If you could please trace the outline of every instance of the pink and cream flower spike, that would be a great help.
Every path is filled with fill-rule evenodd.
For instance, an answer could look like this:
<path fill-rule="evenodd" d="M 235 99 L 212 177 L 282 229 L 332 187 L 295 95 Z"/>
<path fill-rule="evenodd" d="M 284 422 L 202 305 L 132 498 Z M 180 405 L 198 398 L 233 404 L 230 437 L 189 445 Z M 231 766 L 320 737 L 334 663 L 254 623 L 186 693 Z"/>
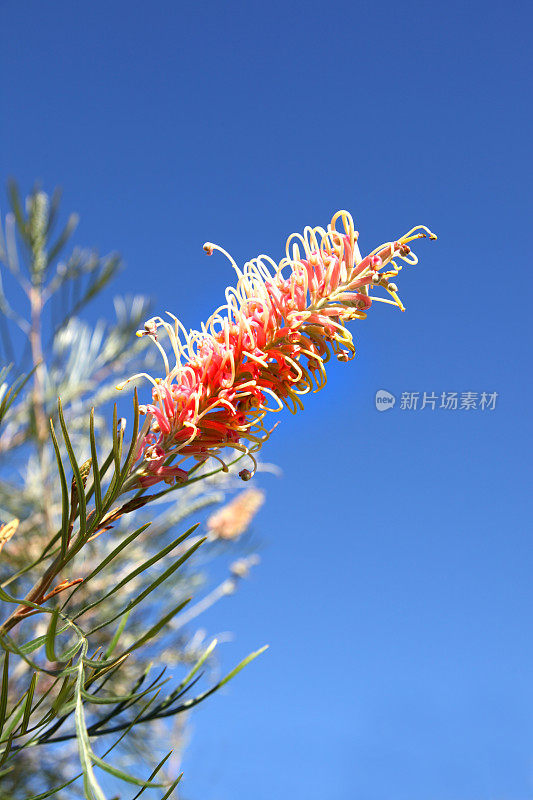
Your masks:
<path fill-rule="evenodd" d="M 140 376 L 152 382 L 152 402 L 140 409 L 147 417 L 138 440 L 136 476 L 143 487 L 163 480 L 170 484 L 187 480 L 188 472 L 181 465 L 192 456 L 198 462 L 214 456 L 227 468 L 220 454 L 225 447 L 242 452 L 251 457 L 254 470 L 242 470 L 240 476 L 246 481 L 255 471 L 255 454 L 270 435 L 267 420 L 268 412 L 278 412 L 286 405 L 293 414 L 303 407 L 301 396 L 322 389 L 326 382 L 325 364 L 333 352 L 340 361 L 351 360 L 356 352 L 345 322 L 365 318 L 374 300 L 404 308 L 392 280 L 402 268 L 401 262 L 416 264 L 418 260 L 408 246 L 414 239 L 437 237 L 423 225 L 412 229 L 400 239 L 381 245 L 362 258 L 352 216 L 346 211 L 337 211 L 327 229 L 306 227 L 303 234 L 292 234 L 287 241 L 285 257 L 278 264 L 263 254 L 239 268 L 229 254 L 219 246 L 207 242 L 203 247 L 209 256 L 217 249 L 227 257 L 237 274 L 237 285 L 226 290 L 226 303 L 217 309 L 200 331 L 187 331 L 174 315 L 167 312 L 171 322 L 154 316 L 137 335 L 150 337 L 162 354 L 166 375 L 156 379 L 142 372 L 119 385 L 119 389 Z M 172 365 L 158 338 L 160 328 L 167 334 L 175 361 Z M 377 289 L 386 291 L 388 298 L 374 295 Z"/>

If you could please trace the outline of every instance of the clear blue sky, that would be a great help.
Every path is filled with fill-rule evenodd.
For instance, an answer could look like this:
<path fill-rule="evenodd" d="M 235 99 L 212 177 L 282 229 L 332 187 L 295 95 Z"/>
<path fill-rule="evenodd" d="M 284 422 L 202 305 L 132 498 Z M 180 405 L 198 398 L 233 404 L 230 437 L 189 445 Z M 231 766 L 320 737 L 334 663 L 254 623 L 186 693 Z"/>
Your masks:
<path fill-rule="evenodd" d="M 353 211 L 365 250 L 424 222 L 439 233 L 439 242 L 419 245 L 420 266 L 403 272 L 399 282 L 407 313 L 381 305 L 353 329 L 359 354 L 352 364 L 331 364 L 328 389 L 307 399 L 305 414 L 284 419 L 263 455 L 283 467 L 284 479 L 264 478 L 269 500 L 254 529 L 264 543 L 263 560 L 251 581 L 204 620 L 210 631 L 233 630 L 236 640 L 223 651 L 228 665 L 267 641 L 271 650 L 193 717 L 194 737 L 186 757 L 186 796 L 192 800 L 353 800 L 525 800 L 533 796 L 531 585 L 531 402 L 530 338 L 531 164 L 531 6 L 523 2 L 274 2 L 134 3 L 121 1 L 4 3 L 0 49 L 1 85 L 0 172 L 17 177 L 26 191 L 38 177 L 46 188 L 63 185 L 66 206 L 81 212 L 80 242 L 121 251 L 128 265 L 114 291 L 150 292 L 159 311 L 169 308 L 193 327 L 222 301 L 224 286 L 234 278 L 220 259 L 204 257 L 203 241 L 220 242 L 241 262 L 263 251 L 280 258 L 287 234 L 308 224 L 325 224 L 339 207 Z M 499 392 L 495 410 L 465 410 L 375 410 L 374 394 L 380 388 L 394 392 Z M 111 292 L 97 311 L 111 315 Z"/>

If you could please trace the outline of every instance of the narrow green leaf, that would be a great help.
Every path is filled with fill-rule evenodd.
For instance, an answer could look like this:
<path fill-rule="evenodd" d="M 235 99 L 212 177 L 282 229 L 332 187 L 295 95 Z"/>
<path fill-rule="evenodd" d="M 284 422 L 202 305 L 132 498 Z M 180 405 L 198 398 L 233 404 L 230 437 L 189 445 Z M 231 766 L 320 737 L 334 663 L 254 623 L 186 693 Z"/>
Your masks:
<path fill-rule="evenodd" d="M 30 684 L 27 695 L 26 703 L 25 703 L 23 719 L 21 727 L 21 732 L 22 734 L 26 733 L 32 709 L 32 705 L 35 687 L 37 679 L 37 674 L 38 673 L 34 672 Z"/>
<path fill-rule="evenodd" d="M 113 428 L 112 432 L 113 438 L 113 452 L 115 464 L 115 472 L 118 477 L 121 471 L 122 441 L 123 443 L 123 428 L 121 425 L 120 433 L 118 429 L 117 406 L 115 402 L 113 409 Z"/>
<path fill-rule="evenodd" d="M 110 774 L 124 781 L 137 786 L 141 786 L 145 788 L 162 788 L 166 784 L 157 783 L 149 781 L 144 781 L 129 774 L 117 768 L 100 758 L 93 752 L 92 752 L 91 756 L 93 763 Z"/>
<path fill-rule="evenodd" d="M 76 679 L 71 678 L 70 675 L 66 675 L 63 679 L 61 687 L 57 695 L 52 704 L 52 707 L 57 714 L 59 714 L 62 707 L 71 693 L 76 683 Z"/>
<path fill-rule="evenodd" d="M 0 598 L 5 602 L 17 605 L 22 605 L 36 610 L 43 613 L 52 613 L 52 609 L 35 603 L 23 598 L 15 598 L 8 594 L 5 590 L 0 587 Z M 15 645 L 14 641 L 6 634 L 4 634 L 4 639 L 0 634 L 0 643 L 7 649 L 24 657 L 25 650 Z M 9 642 L 9 648 L 5 642 Z"/>
<path fill-rule="evenodd" d="M 43 672 L 54 677 L 58 674 L 58 670 L 49 670 L 37 664 L 27 657 L 21 650 L 12 638 L 7 633 L 0 637 L 0 643 L 3 648 L 18 655 L 34 670 L 39 672 Z"/>
<path fill-rule="evenodd" d="M 113 454 L 112 449 L 106 458 L 99 471 L 99 478 L 100 486 L 109 468 L 113 462 Z M 95 489 L 95 485 L 94 480 L 86 494 L 86 500 L 89 501 L 93 494 Z M 99 521 L 98 517 L 95 516 L 91 521 L 91 530 Z M 103 502 L 102 500 L 102 513 L 103 511 Z"/>
<path fill-rule="evenodd" d="M 111 457 L 114 462 L 114 468 L 110 483 L 105 495 L 103 502 L 104 512 L 108 509 L 120 492 L 124 480 L 121 474 L 120 464 L 122 451 L 122 445 L 124 433 L 122 426 L 119 433 L 118 429 L 117 407 L 115 403 L 113 411 L 112 433 L 113 437 L 113 443 Z"/>
<path fill-rule="evenodd" d="M 251 653 L 244 659 L 224 678 L 219 682 L 218 687 L 219 688 L 226 684 L 233 678 L 245 667 L 252 661 L 268 649 L 268 644 L 256 651 Z"/>
<path fill-rule="evenodd" d="M 64 783 L 45 792 L 37 795 L 32 795 L 31 800 L 46 800 L 56 794 L 63 789 L 69 786 L 81 777 L 82 777 L 83 773 L 79 773 L 78 775 Z"/>
<path fill-rule="evenodd" d="M 97 457 L 97 452 L 94 427 L 94 408 L 91 408 L 90 417 L 90 442 L 93 470 L 93 480 L 95 503 L 95 509 L 96 517 L 100 519 L 102 512 L 102 500 L 100 475 Z"/>
<path fill-rule="evenodd" d="M 126 547 L 149 527 L 151 523 L 146 523 L 137 529 L 120 543 L 111 553 L 106 556 L 84 580 L 83 585 L 87 586 L 88 582 L 93 578 L 108 564 Z M 89 605 L 77 614 L 75 618 L 83 613 L 93 606 Z M 73 594 L 78 587 L 74 587 Z"/>
<path fill-rule="evenodd" d="M 43 687 L 39 692 L 38 698 L 39 698 L 35 704 L 33 711 L 35 711 L 39 706 L 45 702 L 47 698 L 55 689 L 60 680 L 60 676 L 57 676 L 54 680 L 49 682 L 46 688 Z"/>
<path fill-rule="evenodd" d="M 182 772 L 178 777 L 172 784 L 169 789 L 161 799 L 162 800 L 168 800 L 177 786 L 180 782 L 183 776 Z M 35 798 L 35 800 L 40 800 L 39 798 Z"/>
<path fill-rule="evenodd" d="M 7 704 L 8 691 L 9 673 L 9 652 L 7 649 L 4 654 L 4 658 L 2 680 L 2 684 L 0 690 L 0 737 L 3 730 L 5 719 Z"/>
<path fill-rule="evenodd" d="M 15 708 L 10 714 L 0 740 L 2 743 L 9 739 L 13 738 L 20 720 L 23 715 L 25 709 L 25 705 L 22 701 L 28 695 L 25 692 L 24 695 L 20 698 L 18 707 Z"/>
<path fill-rule="evenodd" d="M 27 654 L 33 652 L 38 649 L 44 644 L 46 643 L 47 635 L 49 634 L 44 634 L 39 636 L 20 646 L 20 652 Z M 56 635 L 63 633 L 68 630 L 70 626 L 68 624 L 58 629 Z"/>
<path fill-rule="evenodd" d="M 128 618 L 130 612 L 126 612 L 120 621 L 116 631 L 105 653 L 105 659 L 109 658 L 115 649 L 119 641 L 123 631 L 127 623 Z"/>
<path fill-rule="evenodd" d="M 144 716 L 149 707 L 153 704 L 160 692 L 159 688 L 154 696 L 148 699 L 148 700 L 141 708 L 136 715 L 125 728 L 121 735 L 104 754 L 104 758 L 118 745 L 123 738 L 125 738 L 140 718 L 144 717 Z"/>
<path fill-rule="evenodd" d="M 148 780 L 152 781 L 168 759 L 172 755 L 173 751 L 172 749 L 159 763 L 152 772 Z M 143 786 L 140 790 L 131 800 L 137 800 L 143 793 L 146 787 L 147 786 Z"/>
<path fill-rule="evenodd" d="M 179 706 L 171 709 L 160 716 L 167 716 L 175 714 L 179 712 L 187 710 L 197 705 L 208 697 L 213 694 L 225 684 L 229 682 L 234 677 L 246 666 L 266 650 L 268 646 L 268 644 L 257 651 L 253 652 L 242 661 L 226 676 L 220 681 L 208 690 L 200 695 L 184 702 Z"/>
<path fill-rule="evenodd" d="M 209 657 L 214 650 L 218 642 L 219 641 L 215 638 L 210 644 L 196 663 L 172 694 L 173 696 L 177 696 L 182 690 L 187 685 Z"/>
<path fill-rule="evenodd" d="M 0 759 L 0 768 L 4 764 L 11 750 L 12 743 L 13 737 L 13 733 L 7 740 L 6 744 Z"/>
<path fill-rule="evenodd" d="M 8 594 L 5 590 L 0 587 L 0 599 L 7 603 L 19 605 L 23 603 L 23 599 L 15 598 Z M 35 605 L 34 603 L 30 605 Z"/>
<path fill-rule="evenodd" d="M 113 588 L 113 593 L 119 590 L 135 577 L 148 569 L 169 554 L 198 528 L 199 524 L 197 523 L 188 529 L 185 533 L 180 535 L 172 542 L 131 572 Z M 177 563 L 184 563 L 180 558 Z M 191 551 L 187 551 L 185 556 Z M 206 540 L 204 538 L 202 542 Z"/>
<path fill-rule="evenodd" d="M 80 537 L 81 541 L 85 538 L 86 530 L 86 507 L 85 488 L 81 473 L 72 446 L 64 418 L 61 401 L 58 397 L 58 413 L 66 448 L 72 468 L 77 488 L 78 495 L 79 513 Z"/>
<path fill-rule="evenodd" d="M 133 464 L 137 447 L 137 440 L 139 428 L 139 408 L 137 388 L 135 388 L 133 398 L 134 414 L 133 423 L 133 427 L 130 446 L 122 470 L 121 477 L 123 481 L 127 478 Z"/>
<path fill-rule="evenodd" d="M 52 613 L 52 610 L 46 607 L 27 600 L 24 598 L 15 598 L 8 594 L 4 589 L 0 588 L 0 599 L 4 600 L 4 602 L 8 602 L 12 604 L 21 605 L 38 610 L 38 611 L 46 613 Z M 0 639 L 1 642 L 1 636 Z"/>
<path fill-rule="evenodd" d="M 124 706 L 129 705 L 144 697 L 149 693 L 160 689 L 170 678 L 167 678 L 159 684 L 154 684 L 141 692 L 135 692 L 119 696 L 119 695 L 102 697 L 97 694 L 92 694 L 82 689 L 82 697 L 87 701 L 96 705 L 115 705 L 119 704 Z"/>
<path fill-rule="evenodd" d="M 89 635 L 106 626 L 126 612 L 132 609 L 140 603 L 156 588 L 174 573 L 203 543 L 207 537 L 204 537 L 189 548 L 183 556 L 178 559 L 141 593 L 127 604 L 117 615 L 95 627 L 90 631 Z"/>
<path fill-rule="evenodd" d="M 127 652 L 129 653 L 144 645 L 148 641 L 154 637 L 158 632 L 190 602 L 192 598 L 188 598 L 181 602 L 163 617 L 132 645 L 128 648 Z"/>
<path fill-rule="evenodd" d="M 60 656 L 58 660 L 61 662 L 67 662 L 71 660 L 77 653 L 81 648 L 83 641 L 80 639 L 63 653 Z"/>
<path fill-rule="evenodd" d="M 48 661 L 53 662 L 58 661 L 55 651 L 55 641 L 57 630 L 57 624 L 59 616 L 59 607 L 56 607 L 51 615 L 47 631 L 45 645 L 45 650 Z"/>
<path fill-rule="evenodd" d="M 94 774 L 92 763 L 92 753 L 84 715 L 83 702 L 81 691 L 84 683 L 84 677 L 83 658 L 80 658 L 77 667 L 77 676 L 75 688 L 76 705 L 75 712 L 75 720 L 78 748 L 83 775 L 85 793 L 87 800 L 106 800 L 105 796 Z M 85 642 L 83 655 L 86 655 L 87 645 Z"/>
<path fill-rule="evenodd" d="M 54 428 L 53 422 L 50 418 L 50 426 L 52 439 L 60 478 L 62 497 L 62 512 L 61 535 L 61 551 L 63 558 L 66 554 L 68 546 L 69 524 L 70 513 L 68 489 L 66 476 L 61 457 L 59 446 Z"/>
<path fill-rule="evenodd" d="M 198 524 L 195 524 L 185 532 L 164 548 L 155 555 L 148 559 L 125 576 L 119 583 L 115 585 L 105 594 L 92 603 L 88 605 L 78 612 L 74 618 L 75 619 L 105 600 L 113 594 L 121 589 L 130 581 L 146 570 L 158 561 L 167 555 L 197 529 Z M 125 543 L 120 545 L 85 579 L 84 584 L 87 585 L 88 581 L 104 566 L 112 560 L 117 552 L 130 542 L 126 539 Z M 145 525 L 144 529 L 149 526 Z M 117 615 L 114 619 L 118 619 Z"/>
<path fill-rule="evenodd" d="M 28 374 L 19 376 L 8 389 L 0 401 L 0 423 L 1 423 L 12 405 L 37 368 L 37 364 Z M 10 368 L 9 365 L 7 368 L 3 368 L 0 373 L 0 384 L 3 382 Z"/>

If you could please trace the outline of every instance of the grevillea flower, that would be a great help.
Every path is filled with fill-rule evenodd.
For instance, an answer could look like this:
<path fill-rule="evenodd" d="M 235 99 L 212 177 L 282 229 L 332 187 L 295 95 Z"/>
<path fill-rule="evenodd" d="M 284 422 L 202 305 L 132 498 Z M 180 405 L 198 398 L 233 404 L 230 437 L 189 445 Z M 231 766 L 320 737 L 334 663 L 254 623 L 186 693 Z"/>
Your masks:
<path fill-rule="evenodd" d="M 285 405 L 293 414 L 303 407 L 301 396 L 322 389 L 326 382 L 325 364 L 333 352 L 340 361 L 351 360 L 355 353 L 352 337 L 344 323 L 365 318 L 374 301 L 392 304 L 404 310 L 392 280 L 403 267 L 399 262 L 418 263 L 408 244 L 417 238 L 437 238 L 424 226 L 415 227 L 397 241 L 387 242 L 362 257 L 352 217 L 347 211 L 336 212 L 327 229 L 306 227 L 303 234 L 292 234 L 287 241 L 285 257 L 278 264 L 266 255 L 257 256 L 240 269 L 225 250 L 208 242 L 203 248 L 210 256 L 216 249 L 227 256 L 237 274 L 237 285 L 226 290 L 226 303 L 217 309 L 200 331 L 187 331 L 174 315 L 167 312 L 170 321 L 154 316 L 137 335 L 150 337 L 162 353 L 166 376 L 156 379 L 144 373 L 129 378 L 146 377 L 152 384 L 152 402 L 140 408 L 147 416 L 138 441 L 138 458 L 142 460 L 135 473 L 142 485 L 186 480 L 188 473 L 181 465 L 190 457 L 202 461 L 214 456 L 226 466 L 220 454 L 227 447 L 250 455 L 255 469 L 255 454 L 274 429 L 267 424 L 269 412 L 279 412 Z M 172 364 L 159 339 L 160 328 L 167 334 L 172 352 Z M 242 470 L 241 478 L 248 479 L 253 472 Z M 389 297 L 375 296 L 378 289 L 384 290 Z"/>
<path fill-rule="evenodd" d="M 238 539 L 247 529 L 257 512 L 263 504 L 265 497 L 263 492 L 254 488 L 249 488 L 239 494 L 228 503 L 215 511 L 207 520 L 207 528 L 212 538 L 230 540 Z"/>

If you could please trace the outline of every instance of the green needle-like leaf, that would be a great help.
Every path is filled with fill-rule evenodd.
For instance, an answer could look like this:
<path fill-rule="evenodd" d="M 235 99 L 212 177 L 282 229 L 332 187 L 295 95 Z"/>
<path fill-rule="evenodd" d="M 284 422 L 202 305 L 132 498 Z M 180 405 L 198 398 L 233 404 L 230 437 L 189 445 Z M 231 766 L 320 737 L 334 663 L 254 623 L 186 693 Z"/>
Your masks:
<path fill-rule="evenodd" d="M 154 625 L 140 638 L 132 645 L 128 649 L 128 653 L 133 651 L 144 645 L 158 633 L 173 618 L 190 602 L 192 598 L 188 598 L 181 602 L 163 617 Z"/>
<path fill-rule="evenodd" d="M 105 653 L 105 657 L 106 659 L 110 657 L 115 649 L 118 643 L 126 625 L 130 612 L 126 612 L 120 621 L 116 631 Z"/>
<path fill-rule="evenodd" d="M 156 554 L 137 567 L 116 584 L 105 594 L 92 603 L 88 605 L 78 612 L 75 618 L 80 616 L 96 606 L 123 588 L 126 584 L 159 561 L 167 555 L 180 544 L 197 529 L 198 524 L 195 524 L 184 533 Z M 139 534 L 143 530 L 139 529 L 116 548 L 84 581 L 85 584 L 107 564 L 111 562 L 115 554 L 125 547 L 129 542 Z M 147 524 L 143 529 L 145 530 L 148 526 Z M 117 619 L 119 615 L 113 618 Z"/>
<path fill-rule="evenodd" d="M 226 676 L 219 682 L 217 688 L 221 687 L 227 683 L 232 679 L 244 668 L 256 658 L 268 649 L 268 644 L 256 651 L 251 653 L 244 659 Z"/>
<path fill-rule="evenodd" d="M 77 668 L 77 676 L 75 688 L 76 705 L 75 712 L 75 723 L 76 727 L 78 748 L 84 781 L 84 789 L 87 800 L 106 800 L 105 796 L 94 774 L 92 759 L 92 753 L 84 715 L 82 692 L 84 681 L 84 671 L 83 658 L 80 657 Z M 87 647 L 86 642 L 82 651 L 82 655 L 86 655 Z"/>
<path fill-rule="evenodd" d="M 61 535 L 61 552 L 63 557 L 65 556 L 68 548 L 69 522 L 70 514 L 68 488 L 66 476 L 62 461 L 59 447 L 52 420 L 50 420 L 51 435 L 55 453 L 60 480 L 62 497 L 62 512 Z"/>
<path fill-rule="evenodd" d="M 32 706 L 35 687 L 37 680 L 37 674 L 38 673 L 34 672 L 30 684 L 25 705 L 23 719 L 21 727 L 21 732 L 22 734 L 26 733 L 32 710 Z"/>
<path fill-rule="evenodd" d="M 187 675 L 181 682 L 172 694 L 174 697 L 180 694 L 184 687 L 188 685 L 193 677 L 197 673 L 214 650 L 218 642 L 219 641 L 215 638 L 210 644 L 196 663 Z"/>
<path fill-rule="evenodd" d="M 184 703 L 168 712 L 165 713 L 165 716 L 187 710 L 197 705 L 208 697 L 214 693 L 233 678 L 245 667 L 252 661 L 264 652 L 268 648 L 268 644 L 248 656 L 242 661 L 227 675 L 215 685 L 205 692 L 198 696 L 184 702 Z"/>
<path fill-rule="evenodd" d="M 172 754 L 174 750 L 171 750 L 167 755 L 163 757 L 163 758 L 155 768 L 149 777 L 149 781 L 152 781 L 157 774 Z M 144 791 L 147 786 L 143 786 L 137 794 L 131 800 L 137 800 L 142 795 Z"/>
<path fill-rule="evenodd" d="M 13 733 L 7 740 L 4 746 L 4 749 L 0 758 L 0 768 L 4 764 L 11 750 L 13 738 Z"/>
<path fill-rule="evenodd" d="M 178 559 L 142 592 L 132 600 L 117 614 L 110 619 L 94 627 L 89 633 L 90 635 L 106 626 L 126 612 L 129 611 L 140 603 L 155 589 L 174 573 L 201 545 L 206 540 L 205 536 L 189 548 L 183 556 Z"/>
<path fill-rule="evenodd" d="M 130 536 L 123 540 L 111 553 L 106 556 L 84 580 L 83 585 L 86 587 L 90 580 L 96 576 L 102 569 L 115 559 L 118 554 L 141 534 L 151 525 L 147 523 L 134 531 Z M 91 605 L 84 608 L 84 609 L 76 615 L 81 617 L 81 614 L 93 607 Z M 76 586 L 71 594 L 69 600 L 74 595 L 79 585 Z"/>
<path fill-rule="evenodd" d="M 0 425 L 14 402 L 37 368 L 37 365 L 27 374 L 18 377 L 8 389 L 3 383 L 9 371 L 10 366 L 0 369 Z"/>
<path fill-rule="evenodd" d="M 144 781 L 133 776 L 121 770 L 106 762 L 92 753 L 91 755 L 93 763 L 110 774 L 124 781 L 137 786 L 141 786 L 145 788 L 162 788 L 165 784 L 148 781 Z"/>
<path fill-rule="evenodd" d="M 81 472 L 74 453 L 64 418 L 61 400 L 58 398 L 58 409 L 59 419 L 67 451 L 72 468 L 77 488 L 77 496 L 79 507 L 80 540 L 84 541 L 86 532 L 86 508 L 85 487 Z"/>
<path fill-rule="evenodd" d="M 59 616 L 59 607 L 56 607 L 51 615 L 46 637 L 45 647 L 46 656 L 49 662 L 54 662 L 58 661 L 55 651 L 55 641 L 57 630 L 57 624 Z"/>
<path fill-rule="evenodd" d="M 102 513 L 102 500 L 100 474 L 98 464 L 94 425 L 94 408 L 91 408 L 90 417 L 90 442 L 93 473 L 93 480 L 95 503 L 95 509 L 96 517 L 100 520 Z"/>
<path fill-rule="evenodd" d="M 121 478 L 124 481 L 127 477 L 133 465 L 137 448 L 137 440 L 139 428 L 139 407 L 137 390 L 135 387 L 133 398 L 133 410 L 134 414 L 133 421 L 133 427 L 130 446 L 122 469 Z"/>
<path fill-rule="evenodd" d="M 183 776 L 182 772 L 178 777 L 172 784 L 161 800 L 168 800 L 177 786 L 180 782 Z"/>
<path fill-rule="evenodd" d="M 9 674 L 9 651 L 5 649 L 4 657 L 2 679 L 2 684 L 0 690 L 0 737 L 3 730 L 5 719 L 7 705 Z"/>

